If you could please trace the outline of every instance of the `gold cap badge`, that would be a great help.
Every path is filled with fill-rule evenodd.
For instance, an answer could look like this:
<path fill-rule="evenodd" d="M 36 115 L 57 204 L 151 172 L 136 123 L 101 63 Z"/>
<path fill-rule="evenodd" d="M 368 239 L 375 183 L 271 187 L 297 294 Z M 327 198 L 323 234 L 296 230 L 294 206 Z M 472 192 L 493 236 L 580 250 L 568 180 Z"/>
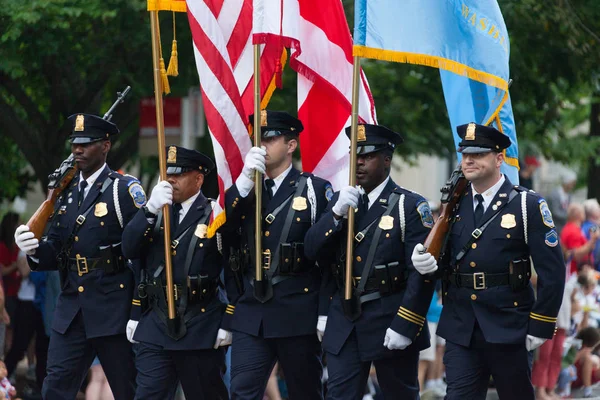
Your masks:
<path fill-rule="evenodd" d="M 360 141 L 365 141 L 367 140 L 366 135 L 365 126 L 363 125 L 358 125 L 357 134 L 357 141 L 362 142 Z"/>
<path fill-rule="evenodd" d="M 78 115 L 77 114 L 74 131 L 84 131 L 84 115 L 80 115 L 82 114 Z"/>
<path fill-rule="evenodd" d="M 261 125 L 262 127 L 267 126 L 268 122 L 267 121 L 267 112 L 266 110 L 262 110 L 261 113 Z"/>
<path fill-rule="evenodd" d="M 475 140 L 475 128 L 476 128 L 474 123 L 469 123 L 466 131 L 465 140 Z"/>
<path fill-rule="evenodd" d="M 168 152 L 168 156 L 167 163 L 176 163 L 177 148 L 174 146 L 170 146 Z"/>

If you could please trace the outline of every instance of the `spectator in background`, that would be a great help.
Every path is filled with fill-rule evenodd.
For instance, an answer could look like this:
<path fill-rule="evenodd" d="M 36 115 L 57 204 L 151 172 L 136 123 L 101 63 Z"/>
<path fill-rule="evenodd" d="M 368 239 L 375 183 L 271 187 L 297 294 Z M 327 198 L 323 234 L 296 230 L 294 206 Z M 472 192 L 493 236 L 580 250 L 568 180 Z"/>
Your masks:
<path fill-rule="evenodd" d="M 541 165 L 539 161 L 536 157 L 532 155 L 527 155 L 524 160 L 519 171 L 519 184 L 524 187 L 528 189 L 533 189 L 533 174 Z"/>
<path fill-rule="evenodd" d="M 554 188 L 546 199 L 558 232 L 560 233 L 567 220 L 568 207 L 571 201 L 571 193 L 575 187 L 577 176 L 572 170 L 566 170 L 561 173 L 560 180 L 560 185 Z"/>
<path fill-rule="evenodd" d="M 0 267 L 5 297 L 5 307 L 11 320 L 13 320 L 17 305 L 17 295 L 19 290 L 21 279 L 20 274 L 17 268 L 17 259 L 19 252 L 14 240 L 14 233 L 19 223 L 19 215 L 13 212 L 7 212 L 2 219 L 0 226 Z M 8 351 L 12 345 L 12 328 L 6 325 L 5 344 L 4 350 Z M 4 328 L 0 326 L 0 329 Z"/>
<path fill-rule="evenodd" d="M 560 241 L 567 260 L 571 259 L 570 269 L 570 273 L 576 273 L 578 264 L 584 263 L 589 263 L 591 258 L 591 251 L 593 250 L 600 235 L 600 231 L 592 232 L 588 241 L 582 231 L 582 224 L 584 221 L 584 211 L 582 206 L 574 203 L 568 206 L 567 221 L 560 234 Z"/>
<path fill-rule="evenodd" d="M 46 362 L 49 342 L 49 338 L 46 334 L 43 318 L 42 307 L 44 302 L 45 292 L 46 273 L 31 271 L 27 262 L 25 253 L 21 252 L 17 262 L 20 274 L 23 278 L 18 295 L 18 304 L 13 321 L 14 337 L 13 345 L 6 356 L 6 367 L 10 376 L 14 371 L 18 363 L 24 356 L 31 341 L 35 339 L 36 373 L 37 393 L 41 389 L 43 381 L 46 375 Z"/>
<path fill-rule="evenodd" d="M 585 216 L 585 220 L 582 224 L 582 230 L 587 240 L 590 240 L 593 232 L 599 230 L 600 230 L 600 205 L 596 199 L 592 198 L 584 201 L 583 205 Z M 592 264 L 597 271 L 600 271 L 600 241 L 597 241 L 591 253 L 592 259 Z"/>
<path fill-rule="evenodd" d="M 584 387 L 583 398 L 593 397 L 591 385 L 600 381 L 600 359 L 596 353 L 598 345 L 600 344 L 600 334 L 598 329 L 589 327 L 580 331 L 577 338 L 582 340 L 582 346 L 575 359 L 575 366 L 577 370 L 577 380 L 571 385 L 574 388 Z"/>
<path fill-rule="evenodd" d="M 418 373 L 419 379 L 419 383 L 422 397 L 426 392 L 430 392 L 436 396 L 442 397 L 446 395 L 446 386 L 442 378 L 444 368 L 443 364 L 444 344 L 444 339 L 436 335 L 437 326 L 441 315 L 442 306 L 437 289 L 433 294 L 432 300 L 426 318 L 430 333 L 430 347 L 421 351 L 420 352 Z"/>

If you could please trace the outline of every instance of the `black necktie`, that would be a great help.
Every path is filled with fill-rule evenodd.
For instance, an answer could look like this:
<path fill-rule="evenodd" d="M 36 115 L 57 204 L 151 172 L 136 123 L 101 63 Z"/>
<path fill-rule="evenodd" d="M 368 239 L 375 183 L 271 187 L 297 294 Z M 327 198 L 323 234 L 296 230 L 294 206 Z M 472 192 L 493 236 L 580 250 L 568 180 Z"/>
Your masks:
<path fill-rule="evenodd" d="M 265 186 L 268 198 L 269 198 L 269 200 L 273 198 L 273 188 L 275 184 L 273 179 L 266 179 L 264 183 L 265 183 Z"/>
<path fill-rule="evenodd" d="M 178 227 L 179 223 L 179 219 L 181 208 L 182 210 L 182 205 L 179 203 L 174 203 L 172 206 L 172 214 L 174 231 L 176 231 Z"/>
<path fill-rule="evenodd" d="M 484 213 L 484 209 L 483 202 L 484 200 L 482 195 L 480 194 L 476 194 L 475 197 L 478 203 L 475 209 L 474 216 L 475 227 L 479 227 L 479 224 Z"/>
<path fill-rule="evenodd" d="M 78 198 L 78 207 L 80 207 L 83 201 L 85 192 L 85 188 L 87 187 L 88 183 L 86 180 L 83 180 L 80 184 Z"/>
<path fill-rule="evenodd" d="M 368 210 L 369 199 L 367 194 L 365 193 L 364 192 L 361 196 L 361 200 L 359 205 L 358 212 L 362 215 L 366 214 Z"/>

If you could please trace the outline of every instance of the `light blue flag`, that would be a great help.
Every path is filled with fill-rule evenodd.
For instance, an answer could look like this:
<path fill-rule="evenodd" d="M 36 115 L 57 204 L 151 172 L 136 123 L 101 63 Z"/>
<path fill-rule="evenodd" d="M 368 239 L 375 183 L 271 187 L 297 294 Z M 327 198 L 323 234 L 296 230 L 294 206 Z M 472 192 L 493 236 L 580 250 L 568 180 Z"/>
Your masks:
<path fill-rule="evenodd" d="M 437 67 L 440 71 L 451 127 L 457 144 L 456 126 L 470 122 L 491 123 L 510 137 L 512 144 L 506 152 L 506 161 L 503 170 L 513 183 L 518 183 L 518 150 L 511 103 L 508 95 L 509 61 L 510 48 L 508 35 L 500 9 L 496 0 L 355 0 L 355 10 L 354 55 L 362 57 Z"/>

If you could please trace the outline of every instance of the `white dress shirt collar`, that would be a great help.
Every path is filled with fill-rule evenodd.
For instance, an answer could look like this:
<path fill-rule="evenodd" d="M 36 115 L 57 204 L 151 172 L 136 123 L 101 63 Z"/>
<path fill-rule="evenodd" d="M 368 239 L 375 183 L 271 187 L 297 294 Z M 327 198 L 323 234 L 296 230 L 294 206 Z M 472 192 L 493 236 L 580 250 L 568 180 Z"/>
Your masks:
<path fill-rule="evenodd" d="M 483 198 L 483 202 L 484 212 L 486 211 L 489 206 L 499 190 L 506 180 L 504 174 L 501 174 L 501 176 L 497 183 L 482 193 L 478 193 L 472 185 L 473 205 L 474 210 L 478 203 L 474 196 L 477 194 L 481 194 Z"/>
<path fill-rule="evenodd" d="M 379 185 L 368 194 L 369 203 L 368 205 L 369 209 L 375 202 L 377 200 L 388 183 L 390 179 L 389 174 L 388 177 Z"/>

